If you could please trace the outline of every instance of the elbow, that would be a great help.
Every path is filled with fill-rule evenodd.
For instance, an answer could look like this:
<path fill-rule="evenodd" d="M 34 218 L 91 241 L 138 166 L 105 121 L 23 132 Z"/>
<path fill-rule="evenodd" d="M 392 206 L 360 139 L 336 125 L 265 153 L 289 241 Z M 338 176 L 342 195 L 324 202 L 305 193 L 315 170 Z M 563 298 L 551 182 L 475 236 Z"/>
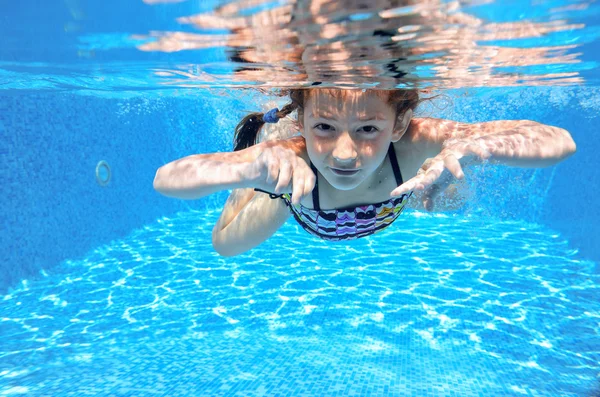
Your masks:
<path fill-rule="evenodd" d="M 553 147 L 554 147 L 555 159 L 559 161 L 562 161 L 576 153 L 577 149 L 577 145 L 568 130 L 559 127 L 547 126 L 545 127 L 549 127 L 549 133 L 552 138 L 553 143 L 547 143 Z M 539 126 L 543 126 L 542 124 L 535 122 L 531 122 Z"/>
<path fill-rule="evenodd" d="M 219 232 L 214 228 L 212 235 L 212 245 L 214 250 L 220 255 L 224 257 L 232 257 L 236 256 L 241 253 L 233 249 L 232 245 L 226 243 Z"/>
<path fill-rule="evenodd" d="M 563 135 L 563 159 L 565 159 L 571 156 L 576 153 L 577 149 L 577 146 L 571 135 L 567 130 L 561 129 L 561 131 Z"/>
<path fill-rule="evenodd" d="M 577 146 L 575 142 L 572 138 L 570 134 L 568 135 L 569 139 L 568 147 L 569 153 L 568 151 L 568 156 L 570 156 L 576 153 L 577 149 Z"/>
<path fill-rule="evenodd" d="M 238 255 L 239 254 L 231 251 L 232 250 L 227 249 L 227 247 L 222 245 L 216 244 L 215 245 L 213 241 L 213 247 L 214 249 L 220 256 L 225 257 L 233 257 Z"/>
<path fill-rule="evenodd" d="M 168 197 L 172 197 L 179 198 L 178 196 L 173 194 L 175 192 L 170 187 L 168 183 L 168 178 L 166 178 L 165 173 L 164 167 L 162 167 L 157 170 L 153 182 L 153 186 L 154 190 L 163 195 Z"/>
<path fill-rule="evenodd" d="M 156 171 L 156 173 L 153 182 L 153 188 L 158 192 L 162 193 L 164 192 L 164 188 L 162 175 L 161 171 L 162 167 Z"/>

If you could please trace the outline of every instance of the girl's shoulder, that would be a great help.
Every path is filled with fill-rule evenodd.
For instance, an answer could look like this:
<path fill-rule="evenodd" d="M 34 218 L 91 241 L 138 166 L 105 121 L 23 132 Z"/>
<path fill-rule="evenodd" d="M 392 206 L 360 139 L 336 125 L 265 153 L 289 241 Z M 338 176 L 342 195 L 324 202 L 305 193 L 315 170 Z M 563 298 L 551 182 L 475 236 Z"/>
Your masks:
<path fill-rule="evenodd" d="M 399 141 L 394 143 L 394 148 L 398 161 L 399 168 L 404 182 L 416 176 L 417 172 L 428 158 L 432 158 L 439 154 L 441 150 L 441 146 L 428 144 L 400 139 Z"/>

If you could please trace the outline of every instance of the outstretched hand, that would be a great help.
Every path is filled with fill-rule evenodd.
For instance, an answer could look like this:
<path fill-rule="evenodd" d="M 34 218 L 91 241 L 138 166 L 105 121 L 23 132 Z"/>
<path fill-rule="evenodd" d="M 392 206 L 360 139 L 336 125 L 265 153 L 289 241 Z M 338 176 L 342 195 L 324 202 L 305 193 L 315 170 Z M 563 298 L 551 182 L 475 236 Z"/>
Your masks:
<path fill-rule="evenodd" d="M 492 156 L 482 142 L 475 139 L 470 139 L 466 140 L 449 140 L 444 143 L 442 151 L 437 156 L 427 159 L 418 171 L 416 176 L 407 181 L 392 191 L 390 196 L 395 197 L 411 191 L 423 191 L 422 200 L 424 208 L 428 211 L 432 211 L 434 207 L 434 199 L 441 193 L 445 191 L 455 178 L 460 180 L 464 178 L 464 173 L 462 167 L 469 158 L 476 158 L 482 161 L 489 159 Z M 460 164 L 462 159 L 463 165 Z"/>

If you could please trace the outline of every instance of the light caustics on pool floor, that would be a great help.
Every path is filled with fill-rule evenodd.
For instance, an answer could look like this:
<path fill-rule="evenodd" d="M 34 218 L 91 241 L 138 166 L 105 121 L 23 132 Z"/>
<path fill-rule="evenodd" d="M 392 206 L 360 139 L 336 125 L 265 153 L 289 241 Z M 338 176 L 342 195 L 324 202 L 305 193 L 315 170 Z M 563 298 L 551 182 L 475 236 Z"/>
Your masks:
<path fill-rule="evenodd" d="M 426 214 L 408 211 L 387 232 L 351 242 L 332 244 L 312 238 L 291 221 L 269 241 L 244 256 L 221 258 L 211 249 L 210 232 L 218 213 L 189 212 L 161 220 L 90 253 L 86 259 L 68 261 L 46 273 L 41 280 L 26 282 L 1 298 L 0 395 L 71 395 L 258 396 L 295 395 L 312 396 L 354 395 L 385 396 L 586 396 L 599 384 L 595 378 L 600 371 L 600 276 L 597 264 L 581 259 L 560 236 L 537 225 L 515 222 L 492 222 L 486 218 Z"/>

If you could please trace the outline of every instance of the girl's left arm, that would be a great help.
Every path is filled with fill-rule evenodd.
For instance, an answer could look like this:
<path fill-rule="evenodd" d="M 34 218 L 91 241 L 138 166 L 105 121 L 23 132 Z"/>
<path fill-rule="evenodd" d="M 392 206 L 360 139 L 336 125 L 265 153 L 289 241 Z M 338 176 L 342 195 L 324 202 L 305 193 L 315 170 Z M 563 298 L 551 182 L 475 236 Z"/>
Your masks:
<path fill-rule="evenodd" d="M 446 120 L 424 118 L 413 120 L 402 141 L 414 148 L 423 155 L 423 164 L 415 176 L 392 191 L 391 197 L 399 196 L 413 190 L 421 199 L 425 208 L 429 210 L 433 209 L 433 199 L 448 187 L 451 181 L 450 175 L 458 179 L 464 179 L 463 167 L 477 162 L 486 161 L 497 164 L 519 167 L 528 167 L 539 168 L 554 165 L 575 153 L 576 145 L 569 133 L 563 129 L 527 120 L 496 121 L 473 124 L 462 123 Z"/>
<path fill-rule="evenodd" d="M 436 156 L 446 149 L 462 147 L 476 146 L 481 148 L 474 153 L 467 151 L 466 155 L 477 155 L 484 152 L 489 153 L 489 160 L 500 164 L 519 167 L 527 167 L 540 168 L 556 164 L 573 154 L 576 150 L 576 145 L 569 132 L 561 128 L 547 125 L 528 120 L 503 120 L 471 124 L 431 118 L 419 118 L 412 121 L 406 137 L 411 143 L 425 147 L 430 157 Z"/>

